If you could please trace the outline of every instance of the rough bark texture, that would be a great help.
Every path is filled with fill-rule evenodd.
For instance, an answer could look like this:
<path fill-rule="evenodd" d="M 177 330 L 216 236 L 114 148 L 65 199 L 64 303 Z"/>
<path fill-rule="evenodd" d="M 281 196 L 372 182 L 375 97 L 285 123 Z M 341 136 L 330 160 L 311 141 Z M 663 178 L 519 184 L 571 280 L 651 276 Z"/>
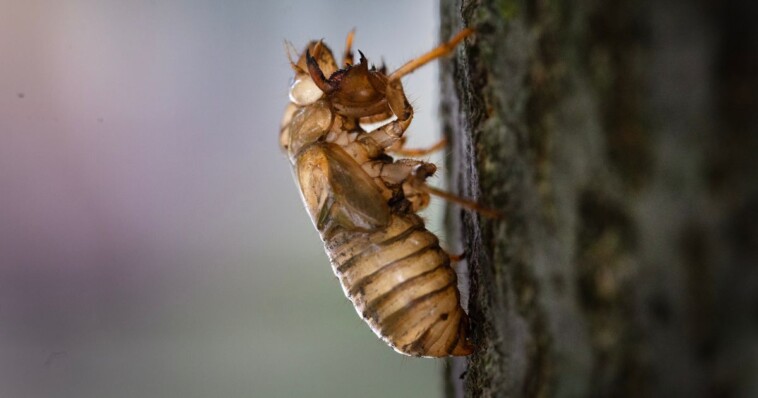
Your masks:
<path fill-rule="evenodd" d="M 449 365 L 448 396 L 485 397 L 687 396 L 758 396 L 758 17 L 754 1 L 580 1 L 442 0 L 442 37 L 447 38 L 464 26 L 476 27 L 477 34 L 442 66 L 443 116 L 452 147 L 447 167 L 453 189 L 507 214 L 503 220 L 491 220 L 455 208 L 449 215 L 451 235 L 461 236 L 469 254 L 470 307 L 476 353 Z"/>

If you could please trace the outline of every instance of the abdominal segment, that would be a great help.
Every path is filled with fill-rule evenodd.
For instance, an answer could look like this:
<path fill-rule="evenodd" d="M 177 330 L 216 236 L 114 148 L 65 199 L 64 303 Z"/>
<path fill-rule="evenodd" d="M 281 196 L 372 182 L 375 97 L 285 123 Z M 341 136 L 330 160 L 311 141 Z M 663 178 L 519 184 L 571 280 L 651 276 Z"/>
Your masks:
<path fill-rule="evenodd" d="M 358 312 L 377 334 L 397 351 L 407 355 L 432 357 L 468 355 L 473 349 L 467 340 L 468 318 L 460 305 L 456 273 L 450 265 L 449 255 L 440 248 L 437 237 L 425 229 L 422 219 L 414 214 L 396 214 L 392 215 L 389 224 L 380 230 L 371 232 L 359 232 L 342 229 L 329 231 L 324 238 L 332 264 L 346 294 Z"/>

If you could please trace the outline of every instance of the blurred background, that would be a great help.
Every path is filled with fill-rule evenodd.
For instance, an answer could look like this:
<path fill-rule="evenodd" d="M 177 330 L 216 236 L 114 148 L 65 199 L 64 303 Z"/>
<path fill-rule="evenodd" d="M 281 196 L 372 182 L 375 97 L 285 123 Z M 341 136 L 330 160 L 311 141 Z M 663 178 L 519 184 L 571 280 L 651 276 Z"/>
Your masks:
<path fill-rule="evenodd" d="M 435 1 L 146 1 L 69 0 L 65 2 L 0 0 L 0 397 L 294 397 L 299 396 L 428 397 L 441 395 L 443 361 L 401 357 L 374 336 L 344 297 L 300 200 L 287 161 L 278 148 L 277 137 L 291 74 L 282 44 L 287 38 L 300 50 L 308 40 L 322 38 L 339 52 L 349 29 L 357 28 L 356 45 L 375 64 L 384 59 L 392 69 L 438 43 L 438 11 Z M 424 146 L 437 140 L 437 65 L 429 65 L 406 79 L 406 90 L 418 113 L 410 132 L 410 146 Z M 440 232 L 439 222 L 430 215 L 431 231 Z M 432 212 L 443 206 L 434 201 Z"/>

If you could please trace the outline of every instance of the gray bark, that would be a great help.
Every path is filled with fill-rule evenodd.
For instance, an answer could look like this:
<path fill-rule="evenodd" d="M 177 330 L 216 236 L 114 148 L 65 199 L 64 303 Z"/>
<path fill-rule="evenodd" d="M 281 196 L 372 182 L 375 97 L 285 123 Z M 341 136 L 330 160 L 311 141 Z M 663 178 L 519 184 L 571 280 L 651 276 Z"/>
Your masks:
<path fill-rule="evenodd" d="M 442 39 L 468 25 L 478 32 L 442 64 L 443 116 L 452 154 L 447 163 L 452 190 L 506 213 L 503 220 L 490 219 L 453 207 L 447 215 L 451 236 L 460 236 L 468 252 L 469 306 L 476 353 L 449 363 L 447 396 L 486 397 L 684 396 L 758 396 L 758 130 L 758 5 L 748 0 L 717 2 L 679 1 L 579 1 L 442 0 Z"/>

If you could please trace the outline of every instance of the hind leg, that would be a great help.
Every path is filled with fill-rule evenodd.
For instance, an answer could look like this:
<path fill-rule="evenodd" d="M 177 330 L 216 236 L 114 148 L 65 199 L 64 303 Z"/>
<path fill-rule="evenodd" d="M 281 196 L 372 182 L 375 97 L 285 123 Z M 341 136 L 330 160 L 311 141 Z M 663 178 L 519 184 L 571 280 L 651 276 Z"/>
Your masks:
<path fill-rule="evenodd" d="M 402 188 L 403 195 L 412 205 L 413 211 L 418 211 L 427 207 L 431 195 L 436 196 L 465 208 L 475 211 L 487 217 L 494 218 L 503 218 L 502 213 L 497 210 L 485 207 L 475 201 L 467 199 L 432 186 L 426 183 L 426 179 L 434 174 L 437 168 L 434 164 L 412 159 L 401 159 L 391 163 L 386 163 L 382 161 L 375 161 L 364 164 L 363 168 L 371 177 L 380 179 L 388 189 Z"/>
<path fill-rule="evenodd" d="M 426 148 L 405 148 L 405 137 L 404 137 L 387 150 L 392 152 L 401 156 L 415 157 L 419 157 L 428 155 L 443 149 L 447 146 L 447 141 L 444 137 L 431 146 Z"/>
<path fill-rule="evenodd" d="M 497 210 L 485 207 L 473 200 L 467 199 L 429 185 L 425 180 L 435 173 L 437 167 L 433 164 L 420 162 L 420 164 L 413 168 L 406 177 L 402 185 L 405 196 L 410 198 L 417 197 L 425 199 L 424 205 L 420 208 L 427 207 L 429 195 L 433 195 L 463 207 L 477 212 L 487 217 L 494 218 L 502 218 L 503 214 Z"/>
<path fill-rule="evenodd" d="M 430 194 L 436 196 L 465 208 L 472 210 L 487 217 L 496 219 L 503 218 L 503 215 L 500 211 L 490 208 L 484 206 L 475 201 L 465 198 L 459 196 L 446 191 L 444 191 L 426 184 L 424 184 L 421 188 Z"/>

